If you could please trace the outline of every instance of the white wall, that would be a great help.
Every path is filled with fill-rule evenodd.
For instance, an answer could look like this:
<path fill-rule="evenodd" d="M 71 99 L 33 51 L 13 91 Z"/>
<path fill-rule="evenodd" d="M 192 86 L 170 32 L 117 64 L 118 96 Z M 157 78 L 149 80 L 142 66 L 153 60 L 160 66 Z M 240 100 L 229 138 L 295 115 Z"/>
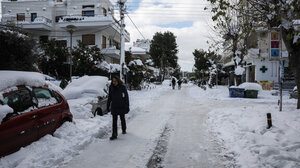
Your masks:
<path fill-rule="evenodd" d="M 52 9 L 53 11 L 53 5 L 51 0 L 44 0 L 40 1 L 24 1 L 6 2 L 2 2 L 2 8 L 3 14 L 9 14 L 14 17 L 16 18 L 17 14 L 20 13 L 25 13 L 25 21 L 30 21 L 31 17 L 31 13 L 37 13 L 37 16 L 42 16 L 52 20 L 53 18 L 53 14 Z"/>
<path fill-rule="evenodd" d="M 253 61 L 253 65 L 255 65 L 255 80 L 259 82 L 259 81 L 263 81 L 267 80 L 273 82 L 278 82 L 279 68 L 279 62 L 277 61 L 263 61 L 259 59 L 257 59 Z M 268 70 L 264 73 L 260 70 L 264 65 Z"/>

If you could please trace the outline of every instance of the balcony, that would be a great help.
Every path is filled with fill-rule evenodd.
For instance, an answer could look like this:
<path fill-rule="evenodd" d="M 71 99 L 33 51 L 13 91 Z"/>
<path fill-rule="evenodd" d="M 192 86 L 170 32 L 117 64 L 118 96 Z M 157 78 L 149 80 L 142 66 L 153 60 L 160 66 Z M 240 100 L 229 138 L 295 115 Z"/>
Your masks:
<path fill-rule="evenodd" d="M 25 20 L 18 20 L 17 17 L 14 17 L 10 16 L 8 17 L 3 17 L 2 20 L 4 23 L 5 24 L 13 24 L 24 29 L 29 30 L 44 30 L 49 31 L 51 30 L 53 26 L 52 25 L 52 20 L 49 19 L 45 17 L 41 16 L 36 17 L 32 22 L 30 18 L 26 18 Z"/>
<path fill-rule="evenodd" d="M 110 34 L 115 35 L 117 31 L 120 35 L 120 26 L 111 15 L 106 16 L 102 15 L 85 16 L 81 15 L 68 15 L 66 16 L 58 16 L 56 20 L 61 28 L 66 29 L 67 25 L 72 25 L 76 26 L 78 30 L 86 30 L 86 29 L 90 30 L 94 29 L 95 30 L 99 30 L 103 29 L 104 30 Z M 128 42 L 130 41 L 130 35 L 125 29 L 125 41 Z"/>
<path fill-rule="evenodd" d="M 100 27 L 109 25 L 109 24 L 113 23 L 114 19 L 110 16 L 105 16 L 101 15 L 95 16 L 91 16 L 73 15 L 68 15 L 66 16 L 59 16 L 59 18 L 57 20 L 61 28 L 65 28 L 69 25 L 71 24 L 75 26 L 79 29 L 92 28 Z"/>

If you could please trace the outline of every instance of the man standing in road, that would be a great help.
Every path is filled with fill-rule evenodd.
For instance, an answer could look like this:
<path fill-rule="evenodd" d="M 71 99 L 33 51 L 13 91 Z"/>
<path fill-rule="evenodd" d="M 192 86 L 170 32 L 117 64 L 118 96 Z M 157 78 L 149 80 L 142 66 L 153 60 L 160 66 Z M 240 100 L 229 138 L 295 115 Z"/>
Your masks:
<path fill-rule="evenodd" d="M 175 88 L 176 82 L 175 78 L 172 78 L 172 85 L 173 91 Z"/>
<path fill-rule="evenodd" d="M 108 111 L 111 111 L 112 117 L 113 118 L 112 123 L 112 135 L 109 140 L 112 140 L 117 139 L 118 134 L 118 130 L 117 125 L 118 116 L 120 116 L 122 129 L 122 134 L 126 134 L 126 127 L 125 114 L 126 114 L 130 111 L 129 108 L 129 99 L 127 89 L 126 87 L 120 79 L 119 77 L 115 76 L 112 79 L 112 83 L 109 89 L 109 92 L 107 106 Z"/>

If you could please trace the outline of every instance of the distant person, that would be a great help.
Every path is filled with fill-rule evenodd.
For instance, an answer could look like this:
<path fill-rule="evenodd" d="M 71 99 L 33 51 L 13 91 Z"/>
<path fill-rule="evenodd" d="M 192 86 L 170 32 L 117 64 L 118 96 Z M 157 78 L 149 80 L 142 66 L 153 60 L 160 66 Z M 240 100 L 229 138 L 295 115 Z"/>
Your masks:
<path fill-rule="evenodd" d="M 172 85 L 173 91 L 175 88 L 176 82 L 175 78 L 172 78 Z"/>
<path fill-rule="evenodd" d="M 112 135 L 109 140 L 112 140 L 117 139 L 118 133 L 117 120 L 118 122 L 118 116 L 120 116 L 121 123 L 122 129 L 122 134 L 126 134 L 126 127 L 125 114 L 126 114 L 130 111 L 129 108 L 129 99 L 127 89 L 126 87 L 120 79 L 120 78 L 116 76 L 112 78 L 112 83 L 110 87 L 109 88 L 109 92 L 107 106 L 108 111 L 110 111 L 112 115 Z"/>
<path fill-rule="evenodd" d="M 182 81 L 180 78 L 177 83 L 178 83 L 178 88 L 180 91 L 181 87 Z"/>

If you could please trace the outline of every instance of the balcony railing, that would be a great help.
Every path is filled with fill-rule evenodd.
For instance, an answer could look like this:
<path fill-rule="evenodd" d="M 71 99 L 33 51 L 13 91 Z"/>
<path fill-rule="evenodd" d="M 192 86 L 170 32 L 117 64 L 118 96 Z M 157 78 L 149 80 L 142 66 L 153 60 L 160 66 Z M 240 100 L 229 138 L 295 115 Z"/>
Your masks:
<path fill-rule="evenodd" d="M 93 21 L 103 21 L 112 20 L 112 16 L 96 15 L 91 16 L 75 15 L 68 15 L 64 16 L 58 16 L 57 21 L 58 22 L 62 23 L 63 22 L 76 22 Z"/>
<path fill-rule="evenodd" d="M 43 16 L 40 16 L 36 17 L 32 22 L 31 20 L 32 18 L 31 17 L 27 17 L 23 20 L 18 20 L 17 17 L 13 16 L 8 16 L 10 17 L 4 17 L 2 18 L 5 24 L 6 23 L 13 23 L 17 25 L 21 25 L 36 24 L 45 24 L 49 26 L 52 26 L 52 20 L 47 18 Z"/>

